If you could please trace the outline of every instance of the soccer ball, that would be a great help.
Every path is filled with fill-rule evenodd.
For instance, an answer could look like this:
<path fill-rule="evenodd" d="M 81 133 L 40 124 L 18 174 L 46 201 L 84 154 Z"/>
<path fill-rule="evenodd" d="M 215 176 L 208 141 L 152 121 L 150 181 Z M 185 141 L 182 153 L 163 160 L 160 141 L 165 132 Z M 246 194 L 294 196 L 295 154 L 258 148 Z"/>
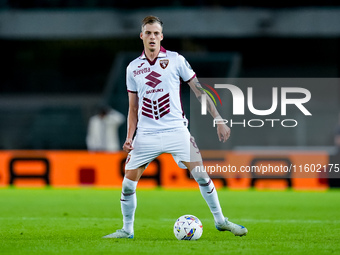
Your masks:
<path fill-rule="evenodd" d="M 178 240 L 198 240 L 201 236 L 203 232 L 203 227 L 201 221 L 196 217 L 192 215 L 183 215 L 177 219 L 174 225 L 174 234 Z"/>

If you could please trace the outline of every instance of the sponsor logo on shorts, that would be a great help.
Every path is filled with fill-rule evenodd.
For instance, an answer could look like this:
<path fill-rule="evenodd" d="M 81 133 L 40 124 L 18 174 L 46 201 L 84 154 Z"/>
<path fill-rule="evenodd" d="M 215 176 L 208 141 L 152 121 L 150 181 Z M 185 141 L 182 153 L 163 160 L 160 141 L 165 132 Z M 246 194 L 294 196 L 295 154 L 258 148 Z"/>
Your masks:
<path fill-rule="evenodd" d="M 129 153 L 126 159 L 126 164 L 130 161 L 131 157 L 131 153 L 130 155 Z"/>

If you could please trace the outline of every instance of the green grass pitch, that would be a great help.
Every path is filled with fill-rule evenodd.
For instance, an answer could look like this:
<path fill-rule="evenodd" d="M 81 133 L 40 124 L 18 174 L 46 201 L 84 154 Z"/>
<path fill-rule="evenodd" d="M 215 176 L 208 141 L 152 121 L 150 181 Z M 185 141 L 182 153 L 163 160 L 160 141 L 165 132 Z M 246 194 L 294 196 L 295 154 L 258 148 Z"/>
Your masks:
<path fill-rule="evenodd" d="M 121 239 L 105 239 L 101 237 L 122 227 L 120 204 L 120 190 L 87 188 L 67 189 L 44 188 L 38 189 L 10 188 L 0 188 L 0 254 L 131 254 L 279 254 L 340 254 L 340 234 L 340 190 L 333 190 L 322 192 L 270 191 L 231 191 L 227 189 L 217 190 L 224 213 L 230 220 L 246 226 L 250 233 L 245 237 L 236 237 L 228 232 L 220 232 L 215 229 L 212 215 L 198 190 L 171 190 L 155 189 L 149 190 L 137 189 L 138 203 L 135 222 L 135 238 L 131 240 Z M 197 241 L 178 241 L 173 235 L 173 225 L 176 219 L 183 214 L 193 214 L 203 222 L 203 236 Z"/>

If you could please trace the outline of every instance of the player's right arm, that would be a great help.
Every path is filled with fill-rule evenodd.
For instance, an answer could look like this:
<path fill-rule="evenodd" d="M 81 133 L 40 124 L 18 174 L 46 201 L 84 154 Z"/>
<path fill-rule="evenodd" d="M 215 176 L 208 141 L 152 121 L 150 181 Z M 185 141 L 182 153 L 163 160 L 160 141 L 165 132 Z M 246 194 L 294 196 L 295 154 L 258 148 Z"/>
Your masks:
<path fill-rule="evenodd" d="M 224 122 L 220 123 L 217 122 L 217 131 L 218 137 L 221 142 L 225 142 L 229 139 L 230 135 L 230 129 Z M 202 95 L 207 93 L 202 89 L 202 87 L 200 83 L 196 77 L 192 78 L 188 83 L 191 88 L 195 94 L 198 100 L 202 103 L 201 101 L 202 99 Z M 207 108 L 209 112 L 214 119 L 221 119 L 221 117 L 216 108 L 212 100 L 207 95 Z"/>
<path fill-rule="evenodd" d="M 133 136 L 135 132 L 137 127 L 138 117 L 138 97 L 137 93 L 129 92 L 128 91 L 129 103 L 129 107 L 127 121 L 127 135 L 126 140 L 123 146 L 123 150 L 129 153 L 133 148 L 132 144 Z"/>

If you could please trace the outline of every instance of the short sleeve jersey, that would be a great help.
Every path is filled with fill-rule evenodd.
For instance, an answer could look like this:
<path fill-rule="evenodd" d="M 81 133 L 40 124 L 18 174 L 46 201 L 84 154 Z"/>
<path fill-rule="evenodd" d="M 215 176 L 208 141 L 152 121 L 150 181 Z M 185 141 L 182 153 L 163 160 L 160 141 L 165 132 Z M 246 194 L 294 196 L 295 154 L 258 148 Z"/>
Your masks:
<path fill-rule="evenodd" d="M 186 82 L 195 77 L 195 73 L 183 56 L 180 55 L 176 52 L 169 51 L 161 47 L 158 57 L 152 62 L 148 59 L 144 53 L 129 64 L 127 68 L 126 80 L 128 92 L 137 93 L 139 102 L 138 117 L 138 122 L 137 126 L 138 130 L 151 131 L 159 131 L 182 127 L 187 125 L 187 120 L 184 114 L 181 101 L 180 91 L 181 79 Z"/>

